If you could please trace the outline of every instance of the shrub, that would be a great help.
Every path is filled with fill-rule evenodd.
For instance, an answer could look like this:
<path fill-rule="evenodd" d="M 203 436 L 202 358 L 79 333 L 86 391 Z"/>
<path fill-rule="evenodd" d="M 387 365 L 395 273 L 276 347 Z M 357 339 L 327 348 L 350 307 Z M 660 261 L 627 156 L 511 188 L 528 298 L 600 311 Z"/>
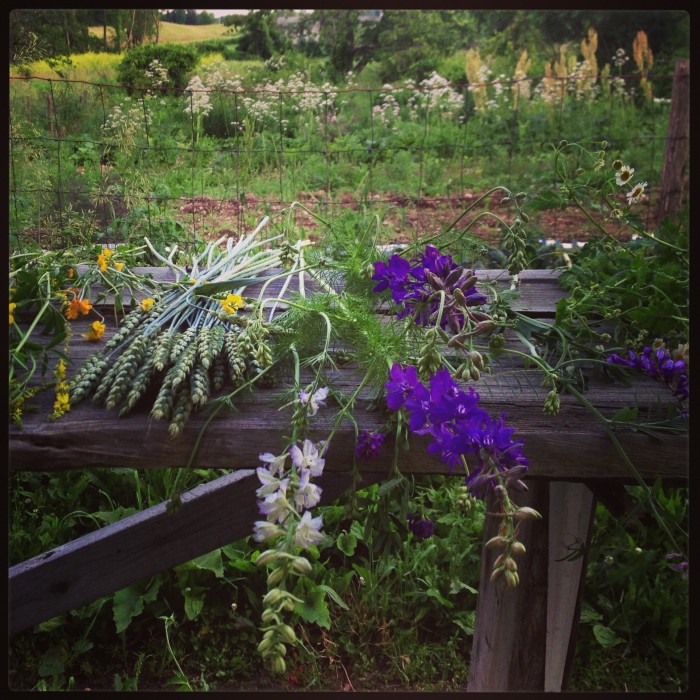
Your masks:
<path fill-rule="evenodd" d="M 130 89 L 137 88 L 151 87 L 152 85 L 146 75 L 152 61 L 156 60 L 167 69 L 168 73 L 167 85 L 183 89 L 187 86 L 188 74 L 197 66 L 198 58 L 196 51 L 190 47 L 173 44 L 164 44 L 162 45 L 144 45 L 136 47 L 127 51 L 117 70 L 119 82 Z"/>

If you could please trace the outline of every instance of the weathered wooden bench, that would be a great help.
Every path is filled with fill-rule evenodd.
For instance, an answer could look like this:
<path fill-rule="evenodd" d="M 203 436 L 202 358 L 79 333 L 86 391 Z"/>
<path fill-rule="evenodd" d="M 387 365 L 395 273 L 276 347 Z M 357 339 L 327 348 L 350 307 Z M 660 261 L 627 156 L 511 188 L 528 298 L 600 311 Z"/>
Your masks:
<path fill-rule="evenodd" d="M 86 400 L 57 421 L 48 421 L 53 399 L 49 391 L 39 395 L 36 412 L 26 415 L 23 429 L 10 427 L 9 456 L 11 470 L 47 471 L 100 467 L 164 468 L 190 466 L 234 471 L 183 494 L 177 509 L 161 504 L 9 568 L 10 634 L 14 634 L 250 534 L 258 516 L 255 490 L 260 486 L 254 472 L 260 452 L 282 450 L 290 427 L 290 409 L 279 410 L 281 393 L 290 387 L 285 383 L 272 389 L 257 389 L 253 397 L 236 399 L 236 415 L 219 412 L 191 457 L 208 412 L 206 408 L 192 416 L 179 438 L 169 437 L 166 423 L 149 419 L 147 407 L 121 418 Z M 543 414 L 545 392 L 534 370 L 528 370 L 529 381 L 523 381 L 522 362 L 510 360 L 477 383 L 482 405 L 494 416 L 506 410 L 509 425 L 515 426 L 531 465 L 526 480 L 530 490 L 517 498 L 518 505 L 532 505 L 544 519 L 523 523 L 521 539 L 528 549 L 520 568 L 521 586 L 505 592 L 488 580 L 494 553 L 484 547 L 468 690 L 480 691 L 562 690 L 574 651 L 581 588 L 585 573 L 585 556 L 571 561 L 569 546 L 589 542 L 597 493 L 605 502 L 611 487 L 635 481 L 603 427 L 574 396 L 562 394 L 560 414 L 553 418 Z M 683 485 L 688 477 L 687 437 L 671 435 L 661 441 L 639 432 L 618 432 L 618 440 L 643 479 Z M 629 387 L 591 379 L 585 396 L 607 418 L 625 406 L 669 401 L 666 387 L 642 376 Z M 351 485 L 356 431 L 348 420 L 334 435 L 321 482 L 324 503 L 341 496 Z M 554 271 L 524 271 L 520 276 L 521 297 L 515 307 L 534 318 L 552 319 L 557 300 L 565 295 Z M 403 474 L 447 474 L 447 466 L 426 454 L 426 440 L 415 435 L 410 441 L 410 458 L 400 464 Z M 386 449 L 378 459 L 360 465 L 365 483 L 381 481 L 388 475 L 391 449 Z M 88 322 L 75 320 L 70 354 L 77 364 L 97 348 L 79 335 Z M 361 399 L 353 416 L 362 429 L 379 429 L 385 417 L 365 410 Z M 328 408 L 314 417 L 310 438 L 325 439 L 333 423 L 332 411 Z M 336 387 L 356 388 L 359 376 L 349 364 L 332 375 Z M 479 271 L 477 276 L 509 285 L 509 276 L 504 271 Z M 494 535 L 496 523 L 488 518 L 483 541 Z M 105 306 L 109 336 L 115 324 Z M 170 274 L 154 267 L 154 276 Z"/>

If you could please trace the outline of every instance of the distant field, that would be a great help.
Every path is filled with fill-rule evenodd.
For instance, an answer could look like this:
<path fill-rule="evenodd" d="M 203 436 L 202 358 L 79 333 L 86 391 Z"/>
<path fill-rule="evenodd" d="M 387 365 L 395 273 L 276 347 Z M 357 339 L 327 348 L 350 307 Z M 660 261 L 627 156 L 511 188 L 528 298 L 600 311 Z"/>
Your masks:
<path fill-rule="evenodd" d="M 167 22 L 161 22 L 160 26 L 159 43 L 181 43 L 201 41 L 218 38 L 225 35 L 228 28 L 221 24 L 201 25 L 184 25 Z M 101 38 L 103 37 L 103 26 L 94 26 L 89 28 L 90 33 Z M 109 45 L 113 45 L 115 34 L 113 27 L 107 27 Z"/>

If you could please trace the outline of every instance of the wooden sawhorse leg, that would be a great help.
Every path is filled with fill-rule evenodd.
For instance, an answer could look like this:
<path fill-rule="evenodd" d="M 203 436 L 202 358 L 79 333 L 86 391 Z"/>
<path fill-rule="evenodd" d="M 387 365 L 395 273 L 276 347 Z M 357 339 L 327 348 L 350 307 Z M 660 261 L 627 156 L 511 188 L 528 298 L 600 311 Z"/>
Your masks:
<path fill-rule="evenodd" d="M 573 653 L 585 570 L 586 555 L 571 560 L 572 548 L 588 546 L 595 505 L 593 495 L 584 484 L 549 481 L 530 481 L 527 493 L 517 494 L 516 503 L 537 509 L 543 520 L 521 522 L 520 538 L 528 551 L 518 559 L 520 582 L 518 587 L 507 591 L 489 581 L 493 562 L 499 552 L 484 548 L 468 687 L 469 691 L 493 692 L 504 691 L 562 691 Z M 487 517 L 484 532 L 484 543 L 495 535 L 498 525 L 497 519 Z M 493 513 L 490 497 L 486 508 Z"/>

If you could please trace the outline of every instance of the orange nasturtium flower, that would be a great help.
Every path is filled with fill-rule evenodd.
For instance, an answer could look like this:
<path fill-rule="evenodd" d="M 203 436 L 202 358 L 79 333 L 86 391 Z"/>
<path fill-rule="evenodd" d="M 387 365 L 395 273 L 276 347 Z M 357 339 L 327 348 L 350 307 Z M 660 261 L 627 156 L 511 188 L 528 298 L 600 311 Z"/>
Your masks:
<path fill-rule="evenodd" d="M 65 312 L 66 318 L 70 320 L 74 320 L 80 315 L 87 315 L 92 308 L 92 304 L 87 299 L 72 299 Z"/>
<path fill-rule="evenodd" d="M 9 303 L 9 325 L 13 325 L 15 321 L 14 316 L 14 312 L 17 305 L 16 303 Z"/>
<path fill-rule="evenodd" d="M 152 307 L 155 304 L 154 299 L 150 298 L 147 298 L 142 300 L 139 305 L 141 309 L 145 312 L 149 311 Z"/>
<path fill-rule="evenodd" d="M 73 278 L 75 274 L 75 272 L 73 268 L 69 268 L 67 275 L 68 278 Z"/>
<path fill-rule="evenodd" d="M 82 336 L 91 341 L 97 341 L 101 338 L 105 331 L 105 324 L 99 321 L 94 321 L 90 326 L 87 333 L 82 334 Z"/>

